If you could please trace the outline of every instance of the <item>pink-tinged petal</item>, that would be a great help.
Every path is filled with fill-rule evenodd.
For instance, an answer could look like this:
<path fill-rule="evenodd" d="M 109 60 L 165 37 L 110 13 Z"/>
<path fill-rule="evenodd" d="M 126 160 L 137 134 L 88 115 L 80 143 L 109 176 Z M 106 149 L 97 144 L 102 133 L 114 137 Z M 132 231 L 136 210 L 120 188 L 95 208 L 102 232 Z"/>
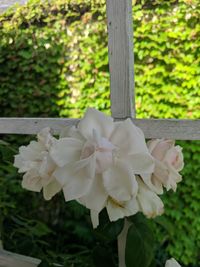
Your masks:
<path fill-rule="evenodd" d="M 102 176 L 100 175 L 96 175 L 94 179 L 90 188 L 90 189 L 86 195 L 79 199 L 80 203 L 81 203 L 86 207 L 89 209 L 94 210 L 100 212 L 105 206 L 106 201 L 108 197 L 108 195 L 106 192 L 102 182 Z"/>
<path fill-rule="evenodd" d="M 155 165 L 153 157 L 148 153 L 139 153 L 135 154 L 129 155 L 125 158 L 128 160 L 126 160 L 130 165 L 131 169 L 133 170 L 134 174 L 147 173 L 153 173 Z"/>
<path fill-rule="evenodd" d="M 174 163 L 174 167 L 178 172 L 182 170 L 184 167 L 184 159 L 182 151 L 182 147 L 178 146 L 175 147 L 178 153 L 178 160 Z"/>
<path fill-rule="evenodd" d="M 117 161 L 115 165 L 114 165 L 109 169 L 104 172 L 103 171 L 102 177 L 103 175 L 103 183 L 106 190 L 108 194 L 109 195 L 113 198 L 119 201 L 125 201 L 129 200 L 134 196 L 137 194 L 138 187 L 137 182 L 133 173 L 129 165 L 123 162 L 119 161 Z"/>
<path fill-rule="evenodd" d="M 175 142 L 172 140 L 156 139 L 146 142 L 149 150 L 153 157 L 157 159 L 158 160 L 162 161 L 164 158 L 167 151 L 172 147 L 173 147 Z"/>
<path fill-rule="evenodd" d="M 65 198 L 66 202 L 67 201 L 80 198 L 84 196 L 90 190 L 95 174 L 95 158 L 96 157 L 92 156 L 91 157 L 74 163 L 70 163 L 66 165 L 63 167 L 57 168 L 53 174 L 61 185 L 62 185 Z"/>
<path fill-rule="evenodd" d="M 157 160 L 155 160 L 155 169 L 153 174 L 141 174 L 141 176 L 145 184 L 153 191 L 158 194 L 162 194 L 163 193 L 163 189 L 161 188 L 165 187 L 168 190 L 173 189 L 171 190 L 176 191 L 177 185 L 182 179 L 182 177 L 177 171 L 174 167 L 169 164 L 165 164 Z"/>
<path fill-rule="evenodd" d="M 166 185 L 169 177 L 169 171 L 167 167 L 161 162 L 155 159 L 155 168 L 153 174 L 149 173 L 150 174 L 141 173 L 140 175 L 142 178 L 144 182 L 151 190 L 157 194 L 163 194 L 163 186 Z"/>
<path fill-rule="evenodd" d="M 132 121 L 128 119 L 122 122 L 118 122 L 114 124 L 115 126 L 112 134 L 110 138 L 110 142 L 114 145 L 120 149 L 119 152 L 119 157 L 123 158 L 125 155 L 129 155 L 143 153 L 147 153 L 148 149 L 146 145 L 144 135 L 140 129 L 134 125 Z"/>
<path fill-rule="evenodd" d="M 111 117 L 107 116 L 101 112 L 91 108 L 89 108 L 86 112 L 83 119 L 79 122 L 78 127 L 78 129 L 85 138 L 91 140 L 89 139 L 93 139 L 93 130 L 95 129 L 97 133 L 98 132 L 100 136 L 105 138 L 109 138 L 113 130 L 114 125 L 113 120 Z"/>
<path fill-rule="evenodd" d="M 175 146 L 177 147 L 173 147 L 167 151 L 167 152 L 164 159 L 163 158 L 163 162 L 167 164 L 167 165 L 171 165 L 173 167 L 178 171 L 181 171 L 184 166 L 183 156 L 182 152 L 182 148 L 179 146 Z"/>
<path fill-rule="evenodd" d="M 43 187 L 43 195 L 45 200 L 49 200 L 55 195 L 59 192 L 60 192 L 62 188 L 61 186 L 56 179 L 53 179 L 52 182 L 51 182 L 47 185 Z"/>
<path fill-rule="evenodd" d="M 38 173 L 37 170 L 33 169 L 29 171 L 23 176 L 22 185 L 22 187 L 25 189 L 36 192 L 40 192 L 42 188 L 41 178 Z"/>
<path fill-rule="evenodd" d="M 173 167 L 169 165 L 168 167 L 169 173 L 168 179 L 165 185 L 164 186 L 166 187 L 167 191 L 171 189 L 175 192 L 177 188 L 177 183 L 181 182 L 182 181 L 182 177 Z"/>
<path fill-rule="evenodd" d="M 62 167 L 67 164 L 71 162 L 77 161 L 80 159 L 82 147 L 83 147 L 83 143 L 79 140 L 72 138 L 62 138 L 54 142 L 54 143 L 50 151 L 50 155 L 55 162 L 59 167 Z"/>
<path fill-rule="evenodd" d="M 90 210 L 90 214 L 93 227 L 93 228 L 97 228 L 99 224 L 99 212 L 98 212 L 95 210 Z"/>
<path fill-rule="evenodd" d="M 106 207 L 110 221 L 115 221 L 122 218 L 130 216 L 135 214 L 139 211 L 139 207 L 137 202 L 135 198 L 133 196 L 133 198 L 126 202 L 119 203 L 112 199 L 108 200 Z"/>
<path fill-rule="evenodd" d="M 152 152 L 159 143 L 165 139 L 152 139 L 148 141 L 147 144 L 148 149 L 151 154 Z"/>

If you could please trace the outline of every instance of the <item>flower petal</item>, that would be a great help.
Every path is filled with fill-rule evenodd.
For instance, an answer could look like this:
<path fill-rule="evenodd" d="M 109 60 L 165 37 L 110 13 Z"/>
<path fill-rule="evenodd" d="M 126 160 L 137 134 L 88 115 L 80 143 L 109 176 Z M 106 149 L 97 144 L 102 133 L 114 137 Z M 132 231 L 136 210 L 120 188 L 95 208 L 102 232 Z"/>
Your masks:
<path fill-rule="evenodd" d="M 174 146 L 175 142 L 172 140 L 158 139 L 154 139 L 149 141 L 148 140 L 147 145 L 149 150 L 153 157 L 154 157 L 158 160 L 162 161 L 164 157 L 166 152 L 172 147 Z"/>
<path fill-rule="evenodd" d="M 24 160 L 26 159 L 22 158 L 22 155 L 18 154 L 19 155 L 15 155 L 14 164 L 15 167 L 18 168 L 18 172 L 21 173 L 23 173 L 29 171 L 31 169 L 35 168 L 35 169 L 39 168 L 40 164 L 38 161 Z"/>
<path fill-rule="evenodd" d="M 97 174 L 93 181 L 91 186 L 90 189 L 86 195 L 79 199 L 80 203 L 81 203 L 88 208 L 92 210 L 94 210 L 100 212 L 105 206 L 106 201 L 108 197 L 108 195 L 106 192 L 102 182 L 102 176 Z"/>
<path fill-rule="evenodd" d="M 93 227 L 93 228 L 97 228 L 99 224 L 99 212 L 98 212 L 95 210 L 90 210 L 90 214 Z"/>
<path fill-rule="evenodd" d="M 57 168 L 53 174 L 61 185 L 62 185 L 65 198 L 66 202 L 67 201 L 79 198 L 84 196 L 89 191 L 93 181 L 95 174 L 95 158 L 93 154 L 90 158 L 84 159 L 74 163 L 70 163 L 66 165 L 63 167 Z"/>
<path fill-rule="evenodd" d="M 22 183 L 22 187 L 28 190 L 36 192 L 40 192 L 42 188 L 41 178 L 38 173 L 36 169 L 32 169 L 26 173 L 23 177 Z"/>
<path fill-rule="evenodd" d="M 44 146 L 41 144 L 35 141 L 31 141 L 29 145 L 27 146 L 21 146 L 19 149 L 19 156 L 21 156 L 24 161 L 32 161 L 41 160 L 43 157 L 42 152 L 46 150 Z"/>
<path fill-rule="evenodd" d="M 134 174 L 147 173 L 153 173 L 154 169 L 155 166 L 153 157 L 147 152 L 148 153 L 140 153 L 129 155 L 128 154 L 127 161 L 130 165 L 134 173 Z"/>
<path fill-rule="evenodd" d="M 115 126 L 112 134 L 110 138 L 111 143 L 119 148 L 120 148 L 119 155 L 120 157 L 124 157 L 124 155 L 142 153 L 147 153 L 148 149 L 146 145 L 144 135 L 142 131 L 137 127 L 136 127 L 130 119 L 126 119 L 126 120 L 122 122 L 118 122 L 114 124 Z"/>
<path fill-rule="evenodd" d="M 119 161 L 117 161 L 115 165 L 111 168 L 102 173 L 103 179 L 103 183 L 105 188 L 107 192 L 110 196 L 118 201 L 125 201 L 129 200 L 134 196 L 137 194 L 138 186 L 134 175 L 129 165 L 123 162 Z"/>
<path fill-rule="evenodd" d="M 66 164 L 71 162 L 78 161 L 80 158 L 82 148 L 83 144 L 81 141 L 73 138 L 62 138 L 56 141 L 55 141 L 50 151 L 50 154 L 52 158 L 56 163 L 59 167 L 63 167 Z"/>
<path fill-rule="evenodd" d="M 124 210 L 124 208 L 116 207 L 116 206 L 113 202 L 109 201 L 108 202 L 108 203 L 106 207 L 107 211 L 110 221 L 115 221 L 117 220 L 125 217 Z"/>
<path fill-rule="evenodd" d="M 56 179 L 53 180 L 47 185 L 43 187 L 43 195 L 45 200 L 49 200 L 55 195 L 59 192 L 60 192 L 62 188 L 61 186 Z"/>
<path fill-rule="evenodd" d="M 180 171 L 184 168 L 184 157 L 182 151 L 182 147 L 178 146 L 175 147 L 178 152 L 179 158 L 179 159 L 175 164 L 174 166 L 177 171 L 179 172 Z"/>
<path fill-rule="evenodd" d="M 53 141 L 56 140 L 51 134 L 51 131 L 49 127 L 47 127 L 43 129 L 37 134 L 38 142 L 45 146 L 46 149 L 49 149 L 51 146 Z"/>
<path fill-rule="evenodd" d="M 43 186 L 46 186 L 50 181 L 51 180 L 52 180 L 51 176 L 54 171 L 56 167 L 56 165 L 54 161 L 52 159 L 48 153 L 45 157 L 44 155 L 43 161 L 42 159 L 40 166 L 38 167 L 38 171 L 39 175 L 43 178 L 42 181 Z"/>
<path fill-rule="evenodd" d="M 93 131 L 94 129 L 99 133 L 101 137 L 104 137 L 109 138 L 113 130 L 114 125 L 113 120 L 111 117 L 105 115 L 101 112 L 91 108 L 89 108 L 86 112 L 84 117 L 80 122 L 79 121 L 78 128 L 83 136 L 87 139 L 92 139 L 93 137 Z"/>
<path fill-rule="evenodd" d="M 182 181 L 182 177 L 173 167 L 169 166 L 168 165 L 169 171 L 169 176 L 165 184 L 165 186 L 167 190 L 167 191 L 171 189 L 175 192 L 177 188 L 177 183 L 181 182 Z"/>
<path fill-rule="evenodd" d="M 168 150 L 163 161 L 165 163 L 168 165 L 170 165 L 176 169 L 177 171 L 181 171 L 182 170 L 184 166 L 184 162 L 183 158 L 182 149 L 180 146 L 175 146 Z"/>
<path fill-rule="evenodd" d="M 157 194 L 163 194 L 163 186 L 165 186 L 166 185 L 169 178 L 169 171 L 167 167 L 161 162 L 155 159 L 155 167 L 154 172 L 153 174 L 149 173 L 150 174 L 141 173 L 140 175 L 142 178 L 144 183 L 153 191 Z"/>
<path fill-rule="evenodd" d="M 163 185 L 161 181 L 153 174 L 141 174 L 141 177 L 144 183 L 154 192 L 159 195 L 163 194 Z"/>
<path fill-rule="evenodd" d="M 139 177 L 136 177 L 139 187 L 137 198 L 140 209 L 148 218 L 152 218 L 154 217 L 162 214 L 164 210 L 164 206 L 162 201 L 161 200 L 157 195 L 157 194 L 150 190 Z"/>
<path fill-rule="evenodd" d="M 107 209 L 108 214 L 110 221 L 115 221 L 121 218 L 127 217 L 135 214 L 139 211 L 139 207 L 136 199 L 133 197 L 132 199 L 126 202 L 122 203 L 122 205 L 117 205 L 114 201 L 110 200 L 108 202 L 106 207 Z"/>
<path fill-rule="evenodd" d="M 81 134 L 77 128 L 77 127 L 73 125 L 74 126 L 68 126 L 62 129 L 62 130 L 60 134 L 60 138 L 70 137 L 81 140 L 83 142 L 87 141 L 86 140 Z"/>

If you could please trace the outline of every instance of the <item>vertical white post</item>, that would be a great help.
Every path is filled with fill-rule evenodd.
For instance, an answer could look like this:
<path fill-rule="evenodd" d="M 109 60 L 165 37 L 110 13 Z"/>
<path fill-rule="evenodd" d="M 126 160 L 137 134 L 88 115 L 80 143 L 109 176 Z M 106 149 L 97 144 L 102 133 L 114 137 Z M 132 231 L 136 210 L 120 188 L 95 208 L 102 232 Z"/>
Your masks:
<path fill-rule="evenodd" d="M 125 260 L 125 253 L 126 243 L 126 239 L 129 227 L 131 224 L 130 222 L 125 219 L 125 222 L 124 227 L 122 231 L 118 237 L 118 255 L 119 267 L 126 267 Z"/>
<path fill-rule="evenodd" d="M 116 119 L 123 119 L 129 117 L 133 117 L 135 112 L 133 94 L 134 96 L 134 73 L 133 66 L 134 62 L 133 55 L 133 40 L 132 5 L 132 0 L 107 0 L 107 13 L 108 35 L 109 60 L 110 78 L 111 102 L 111 106 L 112 116 Z"/>
<path fill-rule="evenodd" d="M 123 119 L 135 116 L 135 109 L 134 86 L 134 64 L 133 45 L 132 0 L 107 0 L 107 13 L 108 35 L 109 60 L 110 78 L 111 102 L 111 107 L 112 115 L 114 119 Z M 125 260 L 125 252 L 126 238 L 128 230 L 129 225 L 126 220 L 124 228 L 122 232 L 118 238 L 118 247 L 119 267 L 126 267 Z"/>

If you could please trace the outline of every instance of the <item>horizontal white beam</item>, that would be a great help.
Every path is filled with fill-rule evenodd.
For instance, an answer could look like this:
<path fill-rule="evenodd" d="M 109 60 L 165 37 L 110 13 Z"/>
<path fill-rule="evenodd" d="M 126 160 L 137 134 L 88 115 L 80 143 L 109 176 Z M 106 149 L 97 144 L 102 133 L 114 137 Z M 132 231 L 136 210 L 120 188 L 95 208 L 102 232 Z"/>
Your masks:
<path fill-rule="evenodd" d="M 144 133 L 146 138 L 166 138 L 180 140 L 200 140 L 200 120 L 186 120 L 164 119 L 133 119 L 134 124 L 141 128 Z M 42 128 L 46 127 L 50 127 L 54 134 L 58 134 L 63 127 L 72 125 L 76 125 L 79 121 L 79 119 L 73 119 L 51 118 L 0 118 L 0 134 L 23 134 L 27 135 L 32 134 L 37 134 Z"/>
<path fill-rule="evenodd" d="M 58 134 L 63 127 L 68 126 L 74 125 L 80 121 L 77 119 L 72 119 L 52 118 L 0 118 L 0 134 L 23 134 L 27 135 L 32 134 L 36 134 L 42 129 L 46 127 L 50 127 L 52 130 L 53 134 Z"/>
<path fill-rule="evenodd" d="M 0 267 L 36 267 L 40 264 L 41 260 L 34 258 L 25 256 L 10 252 L 6 251 L 7 250 L 0 249 Z"/>

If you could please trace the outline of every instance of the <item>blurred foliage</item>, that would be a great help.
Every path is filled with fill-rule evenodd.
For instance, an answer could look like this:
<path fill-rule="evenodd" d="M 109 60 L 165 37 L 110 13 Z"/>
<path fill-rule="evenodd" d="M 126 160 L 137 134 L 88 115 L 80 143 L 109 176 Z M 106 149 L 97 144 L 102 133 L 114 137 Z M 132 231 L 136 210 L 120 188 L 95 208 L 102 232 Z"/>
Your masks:
<path fill-rule="evenodd" d="M 80 117 L 88 106 L 110 113 L 108 60 L 106 23 L 105 0 L 31 0 L 26 6 L 12 8 L 0 17 L 0 96 L 1 116 Z M 140 0 L 133 6 L 134 26 L 134 36 L 136 100 L 137 116 L 141 118 L 199 118 L 200 112 L 200 60 L 199 56 L 200 48 L 200 3 L 196 0 Z M 70 266 L 93 267 L 92 256 L 102 244 L 97 237 L 92 235 L 88 211 L 73 202 L 66 205 L 60 195 L 56 197 L 50 202 L 45 202 L 40 195 L 21 190 L 20 182 L 21 178 L 12 166 L 13 158 L 18 145 L 24 142 L 24 138 L 6 137 L 12 147 L 5 143 L 0 143 L 1 164 L 0 169 L 0 221 L 2 237 L 6 248 L 20 253 L 38 257 L 48 262 L 58 262 Z M 199 203 L 200 173 L 200 142 L 179 142 L 184 148 L 184 153 L 186 166 L 183 172 L 184 180 L 179 186 L 176 194 L 169 193 L 164 196 L 166 211 L 164 216 L 153 224 L 159 240 L 157 266 L 163 266 L 164 259 L 171 255 L 185 265 L 200 267 L 200 207 Z M 103 253 L 110 250 L 102 248 Z"/>
<path fill-rule="evenodd" d="M 46 1 L 33 0 L 26 6 L 22 8 L 18 8 L 15 12 L 11 11 L 0 17 L 0 94 L 1 116 L 52 116 L 79 117 L 83 112 L 86 107 L 91 106 L 104 110 L 108 110 L 110 106 L 109 95 L 109 82 L 107 48 L 107 39 L 105 15 L 105 2 L 100 0 L 98 4 L 94 5 L 95 1 L 68 1 L 64 0 L 54 1 L 50 4 Z"/>

